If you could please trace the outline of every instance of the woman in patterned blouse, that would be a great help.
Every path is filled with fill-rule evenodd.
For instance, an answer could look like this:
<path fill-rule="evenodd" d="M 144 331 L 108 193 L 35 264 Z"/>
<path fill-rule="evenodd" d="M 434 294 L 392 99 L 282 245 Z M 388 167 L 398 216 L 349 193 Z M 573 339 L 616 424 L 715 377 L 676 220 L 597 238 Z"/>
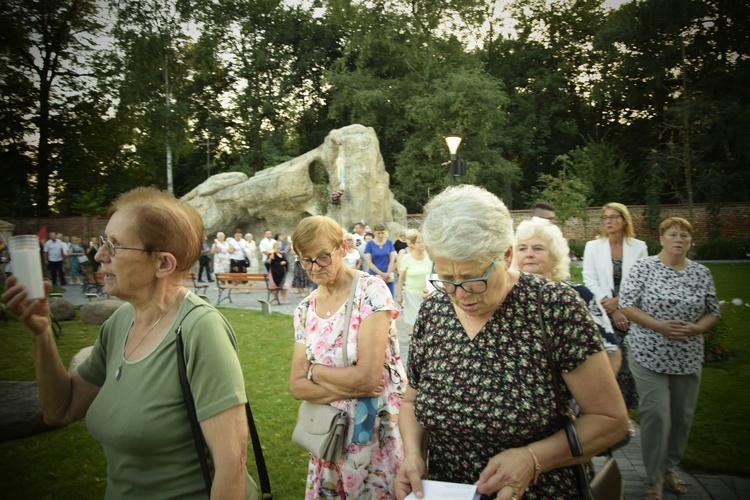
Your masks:
<path fill-rule="evenodd" d="M 659 232 L 662 248 L 660 254 L 636 261 L 621 289 L 620 307 L 631 323 L 626 342 L 630 348 L 628 355 L 639 395 L 639 414 L 641 426 L 643 460 L 650 479 L 645 498 L 649 500 L 661 500 L 663 484 L 676 493 L 686 493 L 687 488 L 676 472 L 687 442 L 698 395 L 704 354 L 703 333 L 717 323 L 720 311 L 712 276 L 706 267 L 687 258 L 693 236 L 693 228 L 686 219 L 671 217 L 661 223 Z"/>
<path fill-rule="evenodd" d="M 399 425 L 404 443 L 404 462 L 396 479 L 397 499 L 413 492 L 421 499 L 423 478 L 466 484 L 478 483 L 477 492 L 501 499 L 572 499 L 580 497 L 571 465 L 584 462 L 626 436 L 628 416 L 596 327 L 575 291 L 564 283 L 549 283 L 543 277 L 509 269 L 513 254 L 512 220 L 506 206 L 495 196 L 480 187 L 466 185 L 449 188 L 428 203 L 421 233 L 439 279 L 431 280 L 436 289 L 422 304 L 410 342 L 407 389 L 401 408 Z M 575 397 L 583 415 L 575 422 L 585 455 L 574 459 L 557 417 L 551 370 L 557 370 L 564 382 L 560 390 L 565 404 Z M 550 339 L 554 366 L 549 366 L 538 322 L 537 298 L 541 296 Z"/>

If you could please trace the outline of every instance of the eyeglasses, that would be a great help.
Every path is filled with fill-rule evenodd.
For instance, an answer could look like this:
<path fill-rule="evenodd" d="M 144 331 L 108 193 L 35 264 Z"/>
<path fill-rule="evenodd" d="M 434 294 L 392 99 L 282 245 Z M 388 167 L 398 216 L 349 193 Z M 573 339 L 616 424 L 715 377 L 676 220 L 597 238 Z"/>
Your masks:
<path fill-rule="evenodd" d="M 484 293 L 487 289 L 487 282 L 495 266 L 495 261 L 493 261 L 486 274 L 483 278 L 476 278 L 455 282 L 446 280 L 430 279 L 429 282 L 439 291 L 445 294 L 452 294 L 456 292 L 457 287 L 461 287 L 466 292 L 470 294 L 479 294 Z M 434 263 L 433 265 L 431 273 L 432 275 L 434 272 Z"/>
<path fill-rule="evenodd" d="M 602 216 L 600 217 L 601 221 L 605 222 L 609 220 L 616 220 L 622 218 L 622 216 L 618 214 L 614 214 L 616 215 Z"/>
<path fill-rule="evenodd" d="M 115 250 L 123 250 L 144 251 L 148 251 L 141 248 L 132 248 L 116 245 L 107 238 L 103 236 L 99 236 L 99 246 L 105 250 L 105 251 L 110 257 L 115 255 Z"/>
<path fill-rule="evenodd" d="M 308 270 L 312 268 L 313 264 L 318 264 L 319 268 L 323 268 L 329 266 L 332 262 L 332 257 L 333 250 L 327 254 L 321 255 L 315 259 L 308 259 L 304 258 L 299 260 L 296 262 L 297 266 L 304 270 Z"/>

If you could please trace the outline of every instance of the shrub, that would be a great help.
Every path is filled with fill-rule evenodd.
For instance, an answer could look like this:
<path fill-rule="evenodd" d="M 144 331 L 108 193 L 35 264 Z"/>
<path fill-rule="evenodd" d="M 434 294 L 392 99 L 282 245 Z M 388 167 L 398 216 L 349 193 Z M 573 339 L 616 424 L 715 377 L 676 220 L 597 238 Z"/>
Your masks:
<path fill-rule="evenodd" d="M 750 239 L 734 239 L 719 238 L 708 240 L 695 245 L 693 249 L 693 258 L 701 260 L 738 260 L 750 258 Z"/>
<path fill-rule="evenodd" d="M 737 313 L 737 308 L 742 307 L 750 307 L 750 305 L 744 303 L 742 299 L 736 298 L 730 302 L 720 301 L 720 305 L 722 317 L 716 325 L 703 334 L 704 340 L 704 349 L 706 362 L 715 362 L 726 361 L 733 354 L 726 346 L 726 342 L 732 330 L 734 321 L 733 318 Z"/>
<path fill-rule="evenodd" d="M 577 260 L 582 261 L 586 242 L 574 240 L 569 240 L 568 242 L 571 255 L 571 260 Z M 576 259 L 573 259 L 573 256 L 576 256 Z"/>

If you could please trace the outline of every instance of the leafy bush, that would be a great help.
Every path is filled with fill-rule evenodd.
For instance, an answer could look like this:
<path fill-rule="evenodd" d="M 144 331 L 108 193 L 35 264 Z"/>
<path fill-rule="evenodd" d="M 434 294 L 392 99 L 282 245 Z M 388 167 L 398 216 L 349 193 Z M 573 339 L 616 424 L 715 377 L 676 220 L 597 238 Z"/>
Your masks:
<path fill-rule="evenodd" d="M 693 251 L 693 258 L 701 260 L 738 260 L 750 258 L 750 239 L 736 239 L 718 238 L 705 241 L 694 246 Z"/>
<path fill-rule="evenodd" d="M 732 352 L 727 346 L 727 341 L 735 325 L 734 319 L 738 312 L 738 309 L 744 307 L 750 307 L 750 303 L 744 303 L 743 299 L 736 298 L 729 302 L 720 301 L 721 312 L 722 316 L 718 323 L 703 334 L 705 358 L 706 362 L 718 362 L 725 361 L 732 356 Z"/>
<path fill-rule="evenodd" d="M 586 241 L 568 240 L 569 247 L 571 254 L 571 260 L 578 260 L 582 262 Z M 572 259 L 574 255 L 577 259 Z"/>

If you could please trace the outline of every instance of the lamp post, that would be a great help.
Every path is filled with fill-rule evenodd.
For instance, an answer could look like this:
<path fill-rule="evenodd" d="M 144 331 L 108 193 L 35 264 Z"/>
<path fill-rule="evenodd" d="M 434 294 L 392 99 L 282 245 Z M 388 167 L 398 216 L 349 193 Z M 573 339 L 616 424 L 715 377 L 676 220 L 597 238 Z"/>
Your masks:
<path fill-rule="evenodd" d="M 456 134 L 452 134 L 444 137 L 450 153 L 450 166 L 451 172 L 452 184 L 455 185 L 455 178 L 458 174 L 458 169 L 456 153 L 462 141 L 462 137 Z"/>

